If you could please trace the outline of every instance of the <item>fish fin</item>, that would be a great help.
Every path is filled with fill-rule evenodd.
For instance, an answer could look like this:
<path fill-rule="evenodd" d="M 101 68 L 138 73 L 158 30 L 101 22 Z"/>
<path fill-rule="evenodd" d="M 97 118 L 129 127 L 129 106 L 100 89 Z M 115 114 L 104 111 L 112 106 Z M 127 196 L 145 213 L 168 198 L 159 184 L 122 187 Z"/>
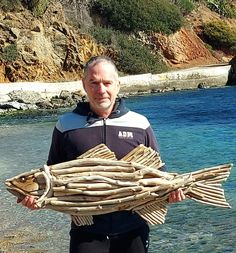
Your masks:
<path fill-rule="evenodd" d="M 74 223 L 78 226 L 91 225 L 93 224 L 93 216 L 79 216 L 71 215 L 71 218 Z"/>
<path fill-rule="evenodd" d="M 166 201 L 158 201 L 154 200 L 156 201 L 152 201 L 148 204 L 143 205 L 142 207 L 138 207 L 138 210 L 134 209 L 133 210 L 137 213 L 150 224 L 152 225 L 163 224 L 165 221 L 165 216 L 167 212 L 167 206 L 168 202 Z"/>
<path fill-rule="evenodd" d="M 152 147 L 147 147 L 142 144 L 141 144 L 138 146 L 121 159 L 122 161 L 133 162 L 143 165 L 147 167 L 160 168 L 165 164 L 163 162 L 162 164 L 161 158 L 159 153 L 151 148 Z"/>
<path fill-rule="evenodd" d="M 100 144 L 96 146 L 95 147 L 90 149 L 86 152 L 80 156 L 79 155 L 78 159 L 91 158 L 98 158 L 110 160 L 117 160 L 117 159 L 114 152 L 113 152 L 104 144 Z"/>
<path fill-rule="evenodd" d="M 196 171 L 191 174 L 195 181 L 188 187 L 184 191 L 189 198 L 202 203 L 210 205 L 222 207 L 226 207 L 230 208 L 230 204 L 226 201 L 223 188 L 221 182 L 226 181 L 230 173 L 231 167 L 232 169 L 233 164 L 224 164 L 221 165 Z"/>

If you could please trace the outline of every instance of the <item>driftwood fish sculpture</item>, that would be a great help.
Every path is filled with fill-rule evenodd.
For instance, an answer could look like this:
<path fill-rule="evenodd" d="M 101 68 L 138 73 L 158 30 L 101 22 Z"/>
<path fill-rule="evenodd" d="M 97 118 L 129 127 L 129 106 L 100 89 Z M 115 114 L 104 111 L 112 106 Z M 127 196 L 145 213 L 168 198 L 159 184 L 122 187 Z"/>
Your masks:
<path fill-rule="evenodd" d="M 151 225 L 164 223 L 167 210 L 168 201 L 168 197 L 171 192 L 179 188 L 183 189 L 185 195 L 189 198 L 205 204 L 222 207 L 230 207 L 225 198 L 224 191 L 221 187 L 221 182 L 226 181 L 230 173 L 233 164 L 225 164 L 214 167 L 202 169 L 194 172 L 182 174 L 170 173 L 159 170 L 163 165 L 159 153 L 150 148 L 140 145 L 120 160 L 117 160 L 113 152 L 108 149 L 103 143 L 88 151 L 74 160 L 41 168 L 24 173 L 10 179 L 6 180 L 7 189 L 13 194 L 22 199 L 27 195 L 36 196 L 38 207 L 50 209 L 69 214 L 77 225 L 89 225 L 93 224 L 93 220 L 92 216 L 107 213 L 124 210 L 131 210 L 137 213 Z"/>

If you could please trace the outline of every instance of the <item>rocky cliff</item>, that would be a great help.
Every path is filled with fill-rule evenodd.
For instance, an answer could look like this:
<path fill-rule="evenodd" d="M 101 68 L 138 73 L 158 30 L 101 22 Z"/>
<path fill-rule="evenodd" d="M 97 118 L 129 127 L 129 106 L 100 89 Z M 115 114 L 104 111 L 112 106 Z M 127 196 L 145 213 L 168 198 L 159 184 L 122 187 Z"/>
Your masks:
<path fill-rule="evenodd" d="M 11 12 L 6 12 L 0 11 L 0 53 L 1 59 L 6 59 L 0 61 L 0 82 L 35 81 L 70 81 L 80 79 L 84 63 L 93 55 L 101 54 L 114 55 L 113 50 L 97 43 L 90 35 L 81 32 L 81 30 L 86 30 L 86 26 L 91 26 L 92 22 L 86 9 L 86 6 L 77 6 L 78 9 L 72 8 L 69 1 L 63 1 L 64 5 L 57 1 L 53 1 L 48 7 L 43 16 L 39 18 L 35 18 L 30 11 L 22 6 L 17 11 Z M 199 36 L 201 29 L 202 22 L 208 19 L 220 19 L 219 15 L 200 5 L 199 8 L 193 12 L 187 17 L 188 25 L 176 33 L 169 36 L 165 36 L 161 34 L 155 34 L 147 38 L 140 35 L 140 39 L 145 44 L 152 44 L 153 48 L 159 51 L 167 63 L 172 69 L 219 63 L 228 63 L 233 55 L 226 55 L 221 52 L 214 52 L 209 50 Z M 72 17 L 74 18 L 73 23 L 79 21 L 78 26 L 72 26 Z M 235 26 L 236 20 L 228 20 Z"/>

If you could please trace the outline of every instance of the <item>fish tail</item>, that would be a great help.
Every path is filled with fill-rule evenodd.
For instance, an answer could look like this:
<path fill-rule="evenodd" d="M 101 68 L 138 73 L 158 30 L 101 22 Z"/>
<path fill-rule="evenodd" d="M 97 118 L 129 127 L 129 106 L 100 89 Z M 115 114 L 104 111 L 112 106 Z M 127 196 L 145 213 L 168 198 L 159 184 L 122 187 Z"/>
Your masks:
<path fill-rule="evenodd" d="M 225 164 L 214 167 L 203 169 L 192 173 L 192 177 L 194 181 L 190 186 L 185 189 L 184 192 L 189 198 L 205 204 L 216 206 L 229 208 L 231 207 L 225 198 L 224 190 L 222 187 L 222 182 L 226 181 L 230 173 L 233 164 Z"/>

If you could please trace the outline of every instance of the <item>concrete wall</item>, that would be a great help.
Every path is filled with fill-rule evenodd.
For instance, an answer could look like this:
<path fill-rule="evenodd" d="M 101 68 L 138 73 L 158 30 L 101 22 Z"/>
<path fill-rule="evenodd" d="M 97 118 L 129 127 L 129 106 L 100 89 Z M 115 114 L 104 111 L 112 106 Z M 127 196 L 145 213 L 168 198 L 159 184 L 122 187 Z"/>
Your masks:
<path fill-rule="evenodd" d="M 153 90 L 161 90 L 188 89 L 192 89 L 197 88 L 199 84 L 203 84 L 207 87 L 216 86 L 224 86 L 227 82 L 230 65 L 213 65 L 211 66 L 207 66 L 175 71 L 168 72 L 160 74 L 154 74 L 149 73 L 147 74 L 135 75 L 120 77 L 121 85 L 121 93 L 143 92 Z M 83 90 L 81 79 L 80 81 L 57 83 L 31 82 L 1 83 L 0 84 L 0 102 L 9 100 L 8 93 L 14 90 L 33 91 L 39 92 L 45 97 L 49 98 L 56 95 L 59 95 L 61 90 L 67 90 L 71 92 L 79 90 Z"/>
<path fill-rule="evenodd" d="M 122 87 L 122 91 L 127 92 L 131 90 L 134 91 L 152 89 L 156 90 L 157 89 L 192 89 L 197 88 L 199 84 L 203 84 L 208 87 L 215 86 L 222 86 L 226 85 L 228 79 L 228 75 L 230 67 L 230 65 L 215 65 L 211 66 L 198 67 L 189 69 L 168 72 L 160 74 L 154 74 L 156 75 L 149 74 L 130 76 L 122 77 L 121 79 Z"/>

